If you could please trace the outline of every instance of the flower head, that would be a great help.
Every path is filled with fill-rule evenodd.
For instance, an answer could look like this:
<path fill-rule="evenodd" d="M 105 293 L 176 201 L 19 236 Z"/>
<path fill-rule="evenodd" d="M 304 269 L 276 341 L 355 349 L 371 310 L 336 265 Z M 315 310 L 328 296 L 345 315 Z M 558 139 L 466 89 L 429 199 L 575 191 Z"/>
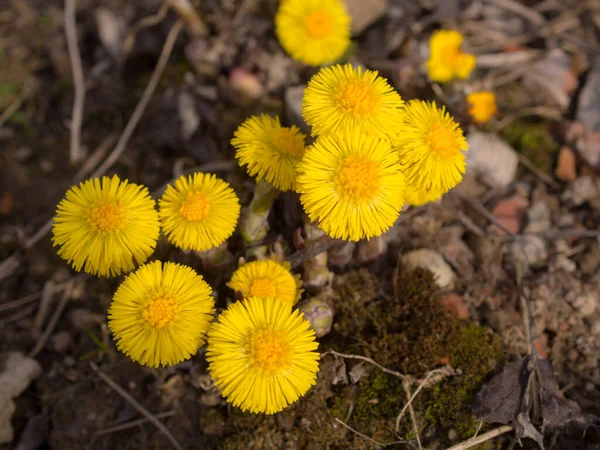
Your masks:
<path fill-rule="evenodd" d="M 244 297 L 276 297 L 292 306 L 299 300 L 302 290 L 300 289 L 301 283 L 284 265 L 272 260 L 260 260 L 247 263 L 239 267 L 234 273 L 228 285 L 231 289 L 241 292 Z"/>
<path fill-rule="evenodd" d="M 218 323 L 213 324 L 208 333 L 206 358 L 209 364 L 209 372 L 225 398 L 235 406 L 251 412 L 272 414 L 280 411 L 306 393 L 315 383 L 319 357 L 314 331 L 310 329 L 310 323 L 304 319 L 300 313 L 291 309 L 289 303 L 270 297 L 265 298 L 251 297 L 233 304 L 219 316 Z"/>
<path fill-rule="evenodd" d="M 394 144 L 399 153 L 401 163 L 406 180 L 406 184 L 418 189 L 443 194 L 455 186 L 461 181 L 466 168 L 465 156 L 463 152 L 468 149 L 468 145 L 461 129 L 444 107 L 438 109 L 434 102 L 430 103 L 419 100 L 411 100 L 405 108 L 401 125 L 401 132 L 397 137 Z"/>
<path fill-rule="evenodd" d="M 185 250 L 204 251 L 222 244 L 235 230 L 240 211 L 238 198 L 228 183 L 211 174 L 197 173 L 191 176 L 182 176 L 175 181 L 173 186 L 169 185 L 159 201 L 159 214 L 163 230 L 169 241 L 175 245 Z"/>
<path fill-rule="evenodd" d="M 379 235 L 391 227 L 398 216 L 404 202 L 404 192 L 405 184 L 396 152 L 392 151 L 390 143 L 362 133 L 355 129 L 351 131 L 337 132 L 322 136 L 308 149 L 298 169 L 298 191 L 305 210 L 311 220 L 318 220 L 320 228 L 333 238 L 341 238 L 354 241 Z"/>
<path fill-rule="evenodd" d="M 407 185 L 405 191 L 405 201 L 408 205 L 415 206 L 421 206 L 427 203 L 433 202 L 438 200 L 442 197 L 443 193 L 435 190 L 428 190 L 416 188 L 410 185 Z"/>
<path fill-rule="evenodd" d="M 295 189 L 296 181 L 296 166 L 301 160 L 305 150 L 304 136 L 296 126 L 289 127 L 282 127 L 278 117 L 273 118 L 267 115 L 251 117 L 238 127 L 231 142 L 236 149 L 236 156 L 241 166 L 246 165 L 249 175 L 256 176 L 258 182 L 263 178 L 277 189 L 284 191 Z"/>
<path fill-rule="evenodd" d="M 295 59 L 309 65 L 316 66 L 333 62 L 342 57 L 350 44 L 350 19 L 341 0 L 288 0 L 282 1 L 275 18 L 276 35 L 285 51 Z"/>
<path fill-rule="evenodd" d="M 118 349 L 141 364 L 153 367 L 177 364 L 195 354 L 204 341 L 205 334 L 213 317 L 214 303 L 210 286 L 190 267 L 168 262 L 155 261 L 141 267 L 135 272 L 127 277 L 115 293 L 108 314 L 108 325 L 115 337 Z"/>
<path fill-rule="evenodd" d="M 489 91 L 479 91 L 477 92 L 473 92 L 467 96 L 467 101 L 470 105 L 469 113 L 473 119 L 474 122 L 478 124 L 483 124 L 489 120 L 497 113 L 496 98 L 494 93 Z"/>
<path fill-rule="evenodd" d="M 302 105 L 303 116 L 307 123 L 313 127 L 312 134 L 319 135 L 352 129 L 357 129 L 364 133 L 387 139 L 394 136 L 397 132 L 400 119 L 400 112 L 404 102 L 385 79 L 379 76 L 377 71 L 364 70 L 360 68 L 353 68 L 351 64 L 323 68 L 311 79 L 305 91 Z"/>
<path fill-rule="evenodd" d="M 127 181 L 122 181 L 116 175 L 111 178 L 107 177 L 90 179 L 68 190 L 65 197 L 58 205 L 53 225 L 53 244 L 60 247 L 58 255 L 69 262 L 75 270 L 103 276 L 114 276 L 133 270 L 135 265 L 144 263 L 153 252 L 159 233 L 159 223 L 154 201 L 150 196 L 147 188 Z"/>
<path fill-rule="evenodd" d="M 476 60 L 474 54 L 463 53 L 461 47 L 463 41 L 463 37 L 458 31 L 452 30 L 440 30 L 433 33 L 430 42 L 430 54 L 426 65 L 429 73 L 429 78 L 434 81 L 442 83 L 449 82 L 455 77 L 462 79 L 467 79 L 475 67 Z"/>

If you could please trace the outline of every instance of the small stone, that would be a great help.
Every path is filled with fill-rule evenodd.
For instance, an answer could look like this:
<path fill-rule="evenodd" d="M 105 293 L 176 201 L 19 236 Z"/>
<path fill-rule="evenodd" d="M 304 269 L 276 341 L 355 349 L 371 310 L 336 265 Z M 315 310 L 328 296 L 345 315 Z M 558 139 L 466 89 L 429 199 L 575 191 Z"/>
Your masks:
<path fill-rule="evenodd" d="M 600 249 L 598 245 L 593 245 L 581 258 L 579 265 L 581 272 L 586 275 L 592 275 L 597 271 L 600 266 Z"/>
<path fill-rule="evenodd" d="M 586 317 L 590 316 L 595 313 L 598 308 L 598 300 L 594 294 L 588 293 L 581 293 L 576 295 L 572 301 L 570 302 L 574 309 L 576 309 L 582 316 Z"/>
<path fill-rule="evenodd" d="M 577 268 L 576 263 L 564 255 L 558 255 L 556 258 L 555 263 L 555 267 L 560 270 L 562 270 L 568 273 L 573 273 L 576 269 Z"/>
<path fill-rule="evenodd" d="M 328 251 L 328 261 L 331 266 L 336 268 L 343 269 L 352 262 L 354 251 L 356 247 L 356 242 L 348 242 L 341 245 L 334 247 Z"/>
<path fill-rule="evenodd" d="M 525 233 L 535 233 L 548 230 L 551 226 L 551 214 L 550 209 L 546 203 L 540 201 L 533 204 L 527 211 L 527 225 L 524 230 Z"/>
<path fill-rule="evenodd" d="M 24 162 L 33 156 L 33 151 L 30 147 L 26 146 L 22 146 L 15 151 L 15 160 L 18 162 Z"/>
<path fill-rule="evenodd" d="M 555 176 L 560 180 L 569 182 L 573 181 L 577 178 L 576 165 L 576 157 L 573 151 L 567 146 L 563 146 L 560 150 L 558 157 L 557 165 L 554 172 Z"/>
<path fill-rule="evenodd" d="M 310 135 L 311 129 L 304 120 L 302 114 L 302 103 L 305 87 L 304 85 L 287 87 L 284 95 L 285 107 L 285 119 L 289 124 L 298 126 L 305 135 Z"/>
<path fill-rule="evenodd" d="M 53 162 L 48 159 L 44 159 L 40 160 L 39 165 L 41 170 L 46 173 L 50 173 L 54 170 L 54 166 Z"/>
<path fill-rule="evenodd" d="M 324 336 L 330 332 L 333 323 L 334 313 L 332 307 L 317 297 L 301 302 L 298 308 L 300 312 L 304 315 L 304 318 L 310 322 L 312 328 L 315 332 L 316 337 L 319 338 Z"/>
<path fill-rule="evenodd" d="M 467 154 L 467 172 L 472 172 L 479 176 L 482 181 L 492 187 L 497 188 L 505 188 L 512 183 L 516 175 L 518 163 L 518 155 L 506 142 L 494 135 L 487 133 L 476 131 L 471 131 L 468 137 L 469 151 Z"/>
<path fill-rule="evenodd" d="M 256 75 L 251 72 L 241 68 L 235 68 L 231 70 L 229 77 L 229 83 L 235 95 L 236 102 L 237 102 L 241 105 L 248 105 L 257 99 L 263 96 L 265 90 L 263 85 Z"/>
<path fill-rule="evenodd" d="M 515 196 L 510 198 L 502 200 L 496 204 L 492 212 L 497 221 L 507 229 L 513 233 L 518 233 L 521 229 L 524 223 L 527 212 L 528 201 L 521 197 Z M 494 231 L 501 235 L 506 235 L 505 231 L 494 226 Z"/>
<path fill-rule="evenodd" d="M 469 310 L 464 300 L 461 296 L 454 293 L 448 293 L 440 296 L 440 302 L 449 313 L 455 317 L 462 319 L 467 319 L 469 316 Z"/>
<path fill-rule="evenodd" d="M 361 264 L 373 261 L 386 254 L 388 247 L 388 241 L 385 234 L 380 236 L 376 236 L 368 240 L 362 240 L 358 242 L 356 259 Z"/>
<path fill-rule="evenodd" d="M 213 407 L 218 405 L 222 402 L 222 398 L 220 394 L 217 392 L 213 392 L 209 393 L 206 393 L 201 395 L 199 399 L 200 403 L 206 406 Z"/>
<path fill-rule="evenodd" d="M 52 340 L 54 350 L 60 353 L 65 353 L 68 349 L 72 341 L 72 337 L 70 332 L 65 330 L 57 332 L 53 335 Z"/>
<path fill-rule="evenodd" d="M 594 180 L 589 176 L 583 176 L 578 178 L 569 185 L 562 196 L 562 200 L 569 202 L 575 206 L 580 206 L 585 203 L 597 198 L 600 194 Z"/>
<path fill-rule="evenodd" d="M 472 251 L 463 240 L 462 237 L 464 229 L 459 225 L 445 227 L 436 234 L 435 240 L 440 251 L 457 269 L 461 276 L 469 277 L 473 275 L 474 269 L 475 258 Z"/>
<path fill-rule="evenodd" d="M 456 277 L 452 269 L 445 261 L 442 255 L 435 251 L 427 248 L 423 248 L 404 254 L 401 259 L 401 262 L 404 268 L 408 270 L 413 270 L 419 268 L 430 270 L 434 276 L 437 284 L 443 289 L 447 289 L 452 288 Z"/>
<path fill-rule="evenodd" d="M 509 250 L 508 257 L 515 267 L 524 265 L 525 267 L 534 265 L 547 260 L 548 256 L 546 245 L 543 239 L 534 235 L 527 235 L 522 237 L 517 241 L 511 243 Z"/>
<path fill-rule="evenodd" d="M 450 441 L 454 441 L 458 438 L 458 434 L 457 433 L 454 429 L 450 429 L 448 432 L 448 438 Z"/>
<path fill-rule="evenodd" d="M 351 31 L 354 36 L 358 35 L 368 27 L 375 22 L 385 14 L 389 7 L 388 0 L 343 0 L 347 11 L 351 18 Z"/>
<path fill-rule="evenodd" d="M 549 354 L 548 341 L 548 336 L 544 333 L 535 339 L 534 344 L 537 352 L 541 358 L 546 359 L 547 359 Z"/>

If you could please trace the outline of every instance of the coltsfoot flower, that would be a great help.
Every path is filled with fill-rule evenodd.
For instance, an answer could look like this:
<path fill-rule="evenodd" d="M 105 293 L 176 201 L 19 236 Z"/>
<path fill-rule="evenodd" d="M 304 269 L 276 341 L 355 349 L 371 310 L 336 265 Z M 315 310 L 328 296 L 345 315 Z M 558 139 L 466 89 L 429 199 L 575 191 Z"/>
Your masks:
<path fill-rule="evenodd" d="M 281 2 L 279 9 L 275 17 L 276 34 L 284 50 L 295 59 L 309 65 L 316 66 L 336 61 L 343 56 L 350 44 L 350 19 L 341 0 L 286 0 Z"/>
<path fill-rule="evenodd" d="M 312 134 L 316 136 L 338 131 L 358 130 L 363 133 L 387 139 L 397 135 L 400 119 L 400 112 L 404 102 L 384 78 L 378 76 L 378 71 L 364 70 L 360 67 L 354 68 L 350 64 L 322 68 L 309 82 L 304 94 L 302 109 L 303 117 L 312 128 Z"/>
<path fill-rule="evenodd" d="M 320 356 L 317 350 L 318 345 L 315 339 L 315 334 L 310 325 L 297 310 L 293 311 L 288 303 L 272 297 L 263 298 L 251 297 L 233 304 L 219 316 L 218 321 L 212 325 L 208 333 L 206 358 L 209 365 L 208 369 L 213 379 L 227 401 L 245 411 L 272 414 L 280 411 L 303 396 L 316 381 L 316 376 Z"/>
<path fill-rule="evenodd" d="M 119 349 L 135 361 L 146 366 L 155 367 L 177 364 L 193 356 L 204 342 L 204 338 L 214 313 L 214 302 L 210 286 L 190 267 L 168 262 L 155 261 L 141 267 L 135 272 L 128 276 L 115 293 L 108 314 L 108 325 L 114 336 Z"/>
<path fill-rule="evenodd" d="M 429 78 L 433 81 L 443 83 L 451 81 L 455 77 L 461 79 L 467 79 L 475 67 L 476 61 L 474 54 L 464 53 L 461 48 L 463 42 L 463 38 L 462 34 L 455 30 L 440 30 L 433 33 L 429 42 L 430 52 L 429 58 L 426 64 L 429 74 Z"/>
<path fill-rule="evenodd" d="M 236 156 L 241 166 L 247 166 L 248 175 L 256 177 L 257 181 L 264 179 L 282 192 L 295 189 L 296 183 L 296 167 L 302 158 L 305 150 L 305 137 L 296 126 L 282 127 L 278 117 L 273 118 L 267 115 L 249 117 L 235 132 L 231 143 L 236 149 Z"/>
<path fill-rule="evenodd" d="M 464 152 L 468 149 L 468 145 L 461 129 L 444 107 L 438 108 L 434 102 L 427 102 L 419 100 L 411 100 L 406 106 L 403 112 L 403 117 L 400 127 L 401 131 L 394 141 L 394 146 L 398 151 L 403 172 L 406 178 L 406 184 L 411 186 L 415 189 L 442 194 L 454 187 L 461 181 L 466 169 L 466 164 Z"/>
<path fill-rule="evenodd" d="M 482 124 L 488 121 L 497 113 L 496 98 L 495 93 L 488 91 L 480 91 L 476 92 L 473 92 L 467 96 L 467 102 L 470 106 L 468 111 L 473 120 L 477 124 Z"/>
<path fill-rule="evenodd" d="M 292 306 L 299 300 L 301 293 L 301 281 L 292 274 L 288 268 L 278 262 L 271 260 L 260 260 L 246 263 L 238 268 L 233 274 L 228 286 L 235 291 L 240 291 L 244 297 L 276 297 Z"/>
<path fill-rule="evenodd" d="M 399 214 L 404 202 L 405 181 L 398 159 L 397 153 L 393 151 L 389 142 L 365 134 L 355 129 L 350 131 L 337 132 L 322 136 L 308 149 L 298 168 L 298 190 L 303 207 L 310 219 L 319 221 L 319 227 L 331 237 L 354 241 L 379 235 L 391 227 Z"/>
<path fill-rule="evenodd" d="M 97 275 L 110 277 L 133 270 L 136 264 L 143 264 L 153 253 L 159 233 L 159 223 L 154 201 L 150 196 L 146 187 L 120 180 L 115 174 L 112 178 L 106 177 L 90 179 L 68 190 L 65 197 L 58 205 L 53 224 L 53 245 L 59 246 L 58 255 L 69 262 L 75 270 Z"/>
<path fill-rule="evenodd" d="M 421 189 L 416 188 L 410 185 L 407 185 L 405 191 L 405 200 L 406 204 L 413 206 L 421 206 L 427 203 L 433 202 L 438 200 L 442 197 L 442 193 L 434 190 L 432 191 Z"/>
<path fill-rule="evenodd" d="M 238 198 L 229 184 L 212 174 L 196 173 L 188 177 L 182 176 L 175 181 L 173 185 L 168 185 L 166 191 L 159 201 L 159 215 L 163 231 L 170 242 L 176 246 L 184 250 L 205 251 L 221 245 L 235 230 L 240 211 L 240 206 Z"/>

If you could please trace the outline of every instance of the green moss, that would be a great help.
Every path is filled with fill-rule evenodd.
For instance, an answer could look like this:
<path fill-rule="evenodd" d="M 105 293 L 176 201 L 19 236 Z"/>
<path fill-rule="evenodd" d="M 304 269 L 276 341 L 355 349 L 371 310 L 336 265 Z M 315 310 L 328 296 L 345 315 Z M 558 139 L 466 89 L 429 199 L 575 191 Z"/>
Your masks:
<path fill-rule="evenodd" d="M 516 121 L 504 128 L 501 133 L 502 137 L 508 141 L 516 150 L 524 155 L 543 171 L 547 172 L 551 171 L 556 157 L 559 150 L 559 145 L 552 136 L 547 123 L 535 122 L 522 121 Z"/>

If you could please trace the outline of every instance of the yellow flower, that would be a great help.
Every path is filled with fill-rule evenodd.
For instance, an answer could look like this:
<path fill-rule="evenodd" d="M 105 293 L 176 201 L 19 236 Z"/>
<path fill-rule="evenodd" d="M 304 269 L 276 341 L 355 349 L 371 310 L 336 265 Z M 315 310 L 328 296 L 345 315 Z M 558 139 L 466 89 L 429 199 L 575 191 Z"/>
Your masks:
<path fill-rule="evenodd" d="M 490 119 L 497 113 L 496 100 L 495 94 L 489 91 L 480 91 L 476 92 L 473 92 L 467 96 L 467 101 L 470 105 L 469 113 L 473 119 L 474 122 L 478 124 L 482 124 L 486 122 Z"/>
<path fill-rule="evenodd" d="M 410 100 L 404 110 L 400 133 L 394 143 L 400 157 L 400 163 L 405 176 L 407 185 L 430 192 L 446 193 L 461 181 L 466 168 L 465 156 L 463 152 L 469 147 L 461 129 L 444 107 L 438 109 L 434 101 L 430 103 L 420 100 Z"/>
<path fill-rule="evenodd" d="M 182 176 L 176 180 L 173 186 L 169 185 L 159 201 L 159 214 L 163 231 L 171 243 L 184 250 L 205 251 L 222 244 L 235 230 L 240 211 L 238 198 L 228 183 L 211 174 L 196 173 L 189 177 Z"/>
<path fill-rule="evenodd" d="M 400 159 L 407 185 L 430 192 L 436 191 L 442 194 L 455 186 L 461 181 L 466 168 L 465 156 L 463 152 L 468 149 L 468 145 L 461 129 L 444 107 L 437 108 L 435 102 L 430 103 L 419 100 L 411 100 L 407 105 L 403 114 L 403 120 L 400 126 L 401 132 L 396 139 L 394 144 L 399 153 Z"/>
<path fill-rule="evenodd" d="M 355 129 L 350 131 L 333 133 L 321 136 L 307 151 L 298 168 L 298 191 L 301 195 L 300 199 L 310 219 L 319 221 L 319 225 L 329 236 L 353 241 L 380 235 L 392 226 L 403 206 L 405 184 L 397 154 L 393 151 L 389 142 L 362 133 Z"/>
<path fill-rule="evenodd" d="M 118 349 L 142 365 L 153 367 L 177 364 L 193 356 L 204 342 L 204 338 L 214 313 L 214 302 L 210 286 L 190 267 L 168 262 L 155 261 L 141 267 L 135 272 L 127 277 L 115 293 L 108 314 L 108 325 L 116 340 Z"/>
<path fill-rule="evenodd" d="M 434 33 L 430 40 L 430 53 L 429 58 L 426 64 L 429 72 L 429 78 L 434 81 L 442 83 L 450 81 L 455 77 L 462 79 L 467 79 L 475 67 L 476 60 L 474 54 L 462 53 L 461 46 L 463 41 L 463 37 L 458 31 L 452 30 L 439 30 Z"/>
<path fill-rule="evenodd" d="M 68 190 L 65 197 L 57 207 L 53 225 L 53 244 L 60 247 L 58 255 L 69 262 L 75 270 L 103 276 L 114 276 L 133 270 L 135 265 L 144 263 L 153 252 L 159 235 L 159 223 L 154 201 L 150 196 L 147 188 L 127 181 L 121 181 L 116 175 L 111 178 L 107 177 L 90 179 Z"/>
<path fill-rule="evenodd" d="M 235 406 L 253 413 L 263 413 L 272 414 L 280 411 L 303 396 L 315 382 L 319 358 L 314 331 L 310 329 L 310 325 L 297 310 L 293 311 L 288 303 L 272 297 L 263 298 L 251 297 L 233 304 L 219 316 L 218 323 L 213 324 L 208 333 L 206 358 L 209 365 L 208 369 L 213 379 L 225 398 Z"/>
<path fill-rule="evenodd" d="M 433 202 L 438 200 L 442 197 L 442 193 L 434 190 L 430 191 L 413 187 L 414 186 L 407 185 L 405 191 L 405 202 L 412 206 L 421 206 L 427 203 Z"/>
<path fill-rule="evenodd" d="M 231 289 L 241 292 L 244 297 L 276 297 L 292 306 L 299 300 L 302 290 L 300 289 L 301 281 L 292 275 L 288 268 L 277 262 L 272 260 L 260 260 L 247 263 L 238 268 L 234 273 L 228 285 Z"/>
<path fill-rule="evenodd" d="M 304 136 L 296 126 L 289 127 L 282 127 L 278 117 L 273 118 L 267 115 L 261 115 L 260 117 L 252 116 L 239 126 L 235 133 L 231 143 L 236 149 L 236 156 L 241 166 L 246 165 L 249 176 L 256 176 L 257 181 L 264 179 L 282 192 L 295 189 L 296 179 L 295 167 L 301 160 L 305 150 Z"/>
<path fill-rule="evenodd" d="M 333 62 L 342 57 L 350 44 L 350 19 L 341 0 L 283 0 L 275 17 L 275 27 L 276 34 L 284 50 L 295 59 L 309 65 L 316 66 Z"/>
<path fill-rule="evenodd" d="M 342 130 L 357 129 L 364 133 L 384 138 L 391 138 L 397 133 L 403 101 L 384 78 L 378 76 L 378 72 L 367 70 L 363 72 L 362 67 L 354 68 L 349 63 L 343 66 L 337 65 L 321 69 L 309 82 L 304 94 L 303 103 L 303 117 L 312 128 L 312 135 L 320 135 Z"/>

